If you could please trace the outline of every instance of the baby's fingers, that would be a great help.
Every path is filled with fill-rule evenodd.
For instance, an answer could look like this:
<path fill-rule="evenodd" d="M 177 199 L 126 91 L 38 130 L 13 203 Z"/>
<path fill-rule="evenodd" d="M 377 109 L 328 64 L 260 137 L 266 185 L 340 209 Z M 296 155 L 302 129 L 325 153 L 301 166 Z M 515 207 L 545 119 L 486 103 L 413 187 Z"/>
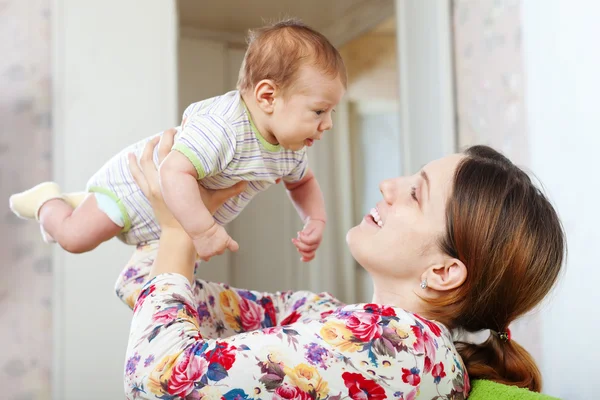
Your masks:
<path fill-rule="evenodd" d="M 294 238 L 293 237 L 292 242 L 295 246 L 300 252 L 311 252 L 315 251 L 318 247 L 318 245 L 311 245 L 306 243 L 301 240 Z"/>

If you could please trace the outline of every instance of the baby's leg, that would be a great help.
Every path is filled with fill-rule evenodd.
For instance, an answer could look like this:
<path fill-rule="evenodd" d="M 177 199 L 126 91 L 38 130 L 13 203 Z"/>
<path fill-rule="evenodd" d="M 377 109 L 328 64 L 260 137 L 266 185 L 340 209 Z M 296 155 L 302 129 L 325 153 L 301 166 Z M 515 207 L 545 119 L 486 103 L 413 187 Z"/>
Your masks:
<path fill-rule="evenodd" d="M 113 222 L 98 206 L 95 196 L 90 193 L 77 208 L 73 209 L 68 203 L 61 199 L 54 199 L 47 202 L 40 208 L 39 219 L 43 229 L 67 251 L 73 253 L 82 253 L 92 250 L 105 241 L 110 239 L 119 234 L 122 228 Z"/>

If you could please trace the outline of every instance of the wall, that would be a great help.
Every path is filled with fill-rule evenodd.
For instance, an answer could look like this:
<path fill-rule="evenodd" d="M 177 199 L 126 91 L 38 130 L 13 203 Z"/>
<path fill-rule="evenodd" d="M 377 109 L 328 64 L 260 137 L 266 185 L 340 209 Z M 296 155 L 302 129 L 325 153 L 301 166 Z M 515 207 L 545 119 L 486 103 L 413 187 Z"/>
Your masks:
<path fill-rule="evenodd" d="M 566 231 L 569 252 L 563 276 L 557 288 L 533 315 L 517 324 L 516 337 L 534 355 L 540 366 L 544 381 L 544 391 L 560 398 L 577 399 L 595 398 L 597 393 L 595 378 L 600 369 L 597 362 L 600 352 L 585 335 L 592 335 L 600 329 L 600 322 L 595 305 L 600 302 L 600 296 L 594 284 L 600 277 L 597 272 L 595 248 L 600 239 L 597 227 L 600 217 L 596 200 L 600 193 L 600 185 L 595 177 L 597 150 L 600 146 L 600 115 L 597 111 L 597 97 L 600 92 L 600 54 L 595 49 L 594 38 L 600 37 L 600 5 L 591 1 L 584 2 L 496 0 L 456 0 L 454 13 L 460 144 L 485 143 L 498 148 L 535 175 L 542 183 L 545 192 L 557 208 Z"/>
<path fill-rule="evenodd" d="M 7 400 L 28 399 L 35 400 L 50 399 L 52 356 L 52 274 L 51 249 L 41 241 L 37 224 L 18 219 L 8 210 L 8 196 L 50 178 L 52 160 L 51 137 L 50 32 L 51 0 L 37 0 L 27 1 L 11 0 L 0 3 L 0 92 L 2 96 L 0 103 L 0 202 L 3 214 L 0 220 L 0 257 L 2 264 L 0 279 L 0 383 L 3 398 Z"/>
<path fill-rule="evenodd" d="M 502 152 L 518 165 L 529 170 L 531 165 L 526 111 L 525 106 L 525 80 L 522 41 L 521 0 L 459 0 L 454 3 L 453 17 L 454 27 L 454 52 L 456 81 L 458 144 L 459 150 L 474 144 L 486 144 Z M 548 312 L 542 308 L 519 320 L 511 326 L 514 338 L 528 350 L 540 365 L 544 362 L 541 341 L 541 314 Z"/>
<path fill-rule="evenodd" d="M 454 41 L 458 122 L 458 140 L 460 148 L 476 143 L 489 145 L 504 152 L 516 163 L 525 165 L 528 161 L 528 146 L 524 97 L 523 55 L 521 37 L 521 0 L 455 0 L 454 5 Z"/>
<path fill-rule="evenodd" d="M 53 56 L 55 113 L 54 178 L 68 191 L 82 190 L 90 176 L 110 157 L 128 144 L 176 124 L 179 118 L 177 110 L 177 32 L 175 3 L 159 0 L 124 2 L 113 0 L 98 2 L 87 0 L 56 0 L 56 8 Z M 123 367 L 131 313 L 115 296 L 113 288 L 117 276 L 134 249 L 113 239 L 92 252 L 81 255 L 72 255 L 55 248 L 55 322 L 56 326 L 54 398 L 58 400 L 86 399 L 98 400 L 123 398 Z"/>
<path fill-rule="evenodd" d="M 600 349 L 595 345 L 600 326 L 597 307 L 600 302 L 598 258 L 600 211 L 598 204 L 600 193 L 598 150 L 600 146 L 600 113 L 598 109 L 598 95 L 600 91 L 600 54 L 597 43 L 600 33 L 600 3 L 593 1 L 567 2 L 557 0 L 543 1 L 523 1 L 522 8 L 523 29 L 523 52 L 525 56 L 526 100 L 530 147 L 531 168 L 545 185 L 546 190 L 558 209 L 567 234 L 569 253 L 564 276 L 542 318 L 543 371 L 546 391 L 556 396 L 571 400 L 597 398 Z"/>
<path fill-rule="evenodd" d="M 383 34 L 367 33 L 355 39 L 341 47 L 340 51 L 347 69 L 348 79 L 348 88 L 345 99 L 351 101 L 387 100 L 393 102 L 398 102 L 398 75 L 395 31 Z"/>
<path fill-rule="evenodd" d="M 400 175 L 402 164 L 400 157 L 401 142 L 399 133 L 400 121 L 398 113 L 398 105 L 399 97 L 396 35 L 394 17 L 381 26 L 354 39 L 339 49 L 348 73 L 348 86 L 344 101 L 349 103 L 349 113 L 352 169 L 351 174 L 353 189 L 353 223 L 359 222 L 381 197 L 378 187 L 381 180 Z M 370 302 L 373 295 L 373 285 L 370 276 L 360 265 L 353 261 L 356 271 L 356 302 Z"/>

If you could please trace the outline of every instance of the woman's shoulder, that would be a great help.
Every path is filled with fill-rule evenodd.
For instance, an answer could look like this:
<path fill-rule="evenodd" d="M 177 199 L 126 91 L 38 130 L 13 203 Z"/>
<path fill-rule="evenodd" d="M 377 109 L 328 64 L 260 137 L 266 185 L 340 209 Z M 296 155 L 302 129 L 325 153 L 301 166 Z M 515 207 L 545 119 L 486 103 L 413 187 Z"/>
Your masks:
<path fill-rule="evenodd" d="M 350 359 L 361 365 L 367 365 L 377 376 L 380 372 L 385 377 L 386 366 L 397 367 L 403 384 L 420 388 L 421 395 L 443 393 L 464 393 L 468 391 L 468 380 L 463 363 L 454 346 L 451 333 L 444 325 L 400 308 L 370 303 L 346 305 L 334 311 L 322 321 L 322 327 L 319 333 L 325 342 L 344 353 Z"/>

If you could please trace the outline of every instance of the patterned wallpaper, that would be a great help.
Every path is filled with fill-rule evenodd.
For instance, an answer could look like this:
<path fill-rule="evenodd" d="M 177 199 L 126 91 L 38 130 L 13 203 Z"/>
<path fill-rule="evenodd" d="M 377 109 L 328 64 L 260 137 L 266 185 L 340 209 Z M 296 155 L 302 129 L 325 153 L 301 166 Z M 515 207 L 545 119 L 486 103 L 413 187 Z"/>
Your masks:
<path fill-rule="evenodd" d="M 459 149 L 474 144 L 487 144 L 502 152 L 518 165 L 527 169 L 529 164 L 524 87 L 525 83 L 521 37 L 521 0 L 454 0 L 454 37 L 458 122 L 458 137 Z M 539 312 L 520 319 L 511 326 L 515 339 L 527 349 L 539 363 L 543 362 L 540 341 L 541 333 Z"/>
<path fill-rule="evenodd" d="M 459 143 L 461 147 L 476 143 L 489 145 L 502 151 L 519 165 L 526 165 L 528 161 L 524 91 L 523 58 L 521 45 L 520 0 L 454 0 L 455 60 L 459 125 Z"/>
<path fill-rule="evenodd" d="M 11 193 L 21 190 L 51 177 L 51 145 L 50 0 L 0 0 L 0 7 L 0 123 L 0 222 L 0 256 L 2 261 L 0 285 L 0 376 L 1 398 L 7 400 L 43 400 L 51 398 L 50 385 L 52 358 L 52 317 L 51 313 L 52 271 L 50 249 L 42 242 L 37 224 L 25 222 L 16 218 L 8 209 L 8 198 Z"/>

